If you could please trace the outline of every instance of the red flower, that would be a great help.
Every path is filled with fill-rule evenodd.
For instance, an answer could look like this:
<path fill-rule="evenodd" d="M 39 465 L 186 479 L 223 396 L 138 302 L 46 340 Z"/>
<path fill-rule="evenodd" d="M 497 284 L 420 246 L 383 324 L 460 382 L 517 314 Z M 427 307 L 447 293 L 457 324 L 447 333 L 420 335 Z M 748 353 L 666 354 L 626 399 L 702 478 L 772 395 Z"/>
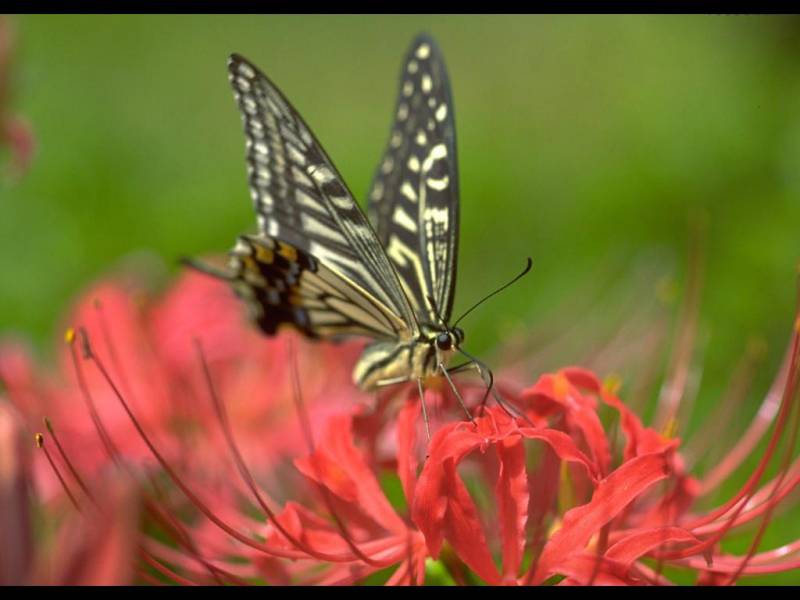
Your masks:
<path fill-rule="evenodd" d="M 96 363 L 83 359 L 79 331 L 85 331 L 94 353 L 145 429 L 158 437 L 165 455 L 176 461 L 185 461 L 191 448 L 193 462 L 218 461 L 224 442 L 195 343 L 199 340 L 209 367 L 213 370 L 218 394 L 224 399 L 232 419 L 239 424 L 236 437 L 245 457 L 268 471 L 282 455 L 293 454 L 303 447 L 293 406 L 290 373 L 285 367 L 292 344 L 301 356 L 304 390 L 312 400 L 315 425 L 332 412 L 361 398 L 350 382 L 349 364 L 361 345 L 312 346 L 290 335 L 271 339 L 261 336 L 244 322 L 239 304 L 228 289 L 201 275 L 188 273 L 161 300 L 150 303 L 141 286 L 124 277 L 92 287 L 81 299 L 68 319 L 70 340 L 61 346 L 59 374 L 38 373 L 23 344 L 7 340 L 0 348 L 0 374 L 10 398 L 27 418 L 31 432 L 41 428 L 41 418 L 48 417 L 63 434 L 64 445 L 78 468 L 87 473 L 95 473 L 114 458 L 95 421 L 99 422 L 120 455 L 152 467 L 156 462 L 118 401 L 116 392 Z M 38 464 L 39 480 L 47 495 L 59 487 L 47 466 Z M 315 362 L 326 365 L 324 369 L 311 368 Z"/>
<path fill-rule="evenodd" d="M 29 502 L 29 492 L 33 484 L 30 474 L 30 438 L 25 435 L 21 419 L 11 407 L 0 403 L 0 525 L 4 538 L 4 550 L 0 555 L 0 585 L 50 584 L 63 585 L 115 585 L 132 583 L 139 511 L 138 496 L 129 481 L 112 473 L 97 481 L 81 482 L 92 500 L 82 505 L 75 504 L 76 511 L 71 511 L 58 520 L 54 531 L 34 542 L 33 506 Z M 38 507 L 55 513 L 56 506 Z M 46 448 L 48 460 L 56 461 Z"/>
<path fill-rule="evenodd" d="M 498 376 L 504 403 L 478 410 L 485 388 L 466 377 L 457 383 L 476 418 L 466 422 L 448 387 L 427 389 L 426 400 L 435 434 L 425 440 L 415 385 L 388 391 L 373 401 L 362 396 L 350 383 L 350 371 L 361 345 L 310 345 L 290 334 L 264 339 L 241 320 L 241 307 L 224 284 L 193 274 L 183 278 L 160 301 L 141 300 L 141 287 L 121 281 L 96 287 L 77 305 L 59 376 L 40 376 L 18 344 L 0 350 L 0 370 L 10 399 L 24 415 L 32 433 L 48 415 L 59 429 L 45 434 L 59 452 L 38 456 L 36 480 L 46 493 L 40 499 L 50 514 L 72 504 L 82 511 L 93 502 L 80 481 L 99 481 L 109 469 L 123 474 L 133 495 L 141 498 L 145 527 L 133 538 L 137 552 L 90 556 L 80 542 L 60 541 L 59 556 L 75 573 L 88 560 L 107 559 L 109 564 L 96 572 L 133 573 L 139 582 L 216 583 L 346 584 L 365 580 L 417 585 L 442 576 L 464 584 L 666 584 L 676 568 L 695 574 L 699 583 L 730 583 L 742 576 L 791 570 L 800 566 L 800 541 L 758 553 L 762 530 L 800 482 L 800 464 L 793 458 L 798 419 L 794 401 L 798 375 L 798 342 L 794 341 L 787 364 L 750 431 L 704 480 L 693 477 L 680 440 L 668 429 L 648 428 L 620 397 L 613 383 L 602 384 L 592 372 L 574 367 L 541 376 L 533 386 L 516 392 Z M 711 510 L 706 499 L 755 446 L 771 424 L 772 434 L 755 470 L 738 492 Z M 732 556 L 720 546 L 730 532 L 746 524 L 757 524 L 748 552 Z M 5 515 L 25 515 L 8 483 L 2 490 Z M 775 479 L 762 481 L 769 466 Z"/>

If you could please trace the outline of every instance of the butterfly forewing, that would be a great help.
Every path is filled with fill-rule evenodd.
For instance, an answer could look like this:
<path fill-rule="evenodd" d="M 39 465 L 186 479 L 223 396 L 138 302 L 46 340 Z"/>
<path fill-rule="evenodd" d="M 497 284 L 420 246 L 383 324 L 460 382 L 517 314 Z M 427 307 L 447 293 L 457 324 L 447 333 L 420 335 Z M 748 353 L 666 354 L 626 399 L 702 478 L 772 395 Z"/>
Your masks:
<path fill-rule="evenodd" d="M 417 334 L 416 319 L 398 278 L 366 217 L 354 200 L 338 172 L 304 121 L 276 87 L 263 73 L 241 56 L 233 55 L 229 62 L 229 75 L 242 116 L 247 140 L 247 162 L 250 188 L 263 240 L 270 244 L 281 241 L 302 257 L 311 257 L 323 267 L 316 271 L 292 262 L 286 269 L 263 269 L 253 247 L 243 253 L 251 258 L 235 265 L 242 273 L 274 290 L 270 297 L 277 300 L 276 306 L 286 307 L 289 300 L 308 313 L 286 310 L 277 317 L 280 322 L 290 322 L 309 335 L 329 335 L 332 327 L 343 333 L 361 333 L 375 337 L 395 337 L 405 340 Z M 268 298 L 251 289 L 252 302 L 263 302 Z"/>
<path fill-rule="evenodd" d="M 459 193 L 453 104 L 446 70 L 440 51 L 431 38 L 422 34 L 412 43 L 403 65 L 394 121 L 387 148 L 374 178 L 369 195 L 369 214 L 389 257 L 400 275 L 403 286 L 421 320 L 434 323 L 439 321 L 427 297 L 432 296 L 445 321 L 450 318 L 455 285 L 459 222 Z"/>

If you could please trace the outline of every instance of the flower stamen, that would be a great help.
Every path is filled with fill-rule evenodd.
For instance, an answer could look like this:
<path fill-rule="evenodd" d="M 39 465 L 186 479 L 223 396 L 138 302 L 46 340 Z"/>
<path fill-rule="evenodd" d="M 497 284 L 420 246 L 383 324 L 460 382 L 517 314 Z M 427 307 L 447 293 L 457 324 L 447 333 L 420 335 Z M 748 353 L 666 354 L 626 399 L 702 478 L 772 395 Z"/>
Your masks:
<path fill-rule="evenodd" d="M 70 489 L 48 450 L 45 441 L 45 436 L 41 433 L 36 433 L 34 437 L 36 447 L 43 451 L 50 466 L 75 509 L 80 513 L 82 513 L 82 509 Z"/>

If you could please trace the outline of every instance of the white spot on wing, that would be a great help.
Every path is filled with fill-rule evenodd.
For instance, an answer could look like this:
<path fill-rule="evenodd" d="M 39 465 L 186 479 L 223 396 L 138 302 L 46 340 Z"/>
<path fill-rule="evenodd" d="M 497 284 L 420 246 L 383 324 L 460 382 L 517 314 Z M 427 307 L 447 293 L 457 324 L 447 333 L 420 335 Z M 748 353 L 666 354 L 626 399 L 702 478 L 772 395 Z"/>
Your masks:
<path fill-rule="evenodd" d="M 411 217 L 399 204 L 395 209 L 393 216 L 393 221 L 410 232 L 415 233 L 419 230 L 417 224 Z"/>
<path fill-rule="evenodd" d="M 253 69 L 248 65 L 244 63 L 239 63 L 237 69 L 240 74 L 246 77 L 251 79 L 255 77 L 255 73 Z"/>
<path fill-rule="evenodd" d="M 432 90 L 432 80 L 430 74 L 423 74 L 421 81 L 421 88 L 423 92 L 428 93 Z"/>
<path fill-rule="evenodd" d="M 422 60 L 424 60 L 428 58 L 430 54 L 430 46 L 426 43 L 422 43 L 417 49 L 416 53 L 416 57 Z"/>
<path fill-rule="evenodd" d="M 407 118 L 408 114 L 408 105 L 405 103 L 401 103 L 398 108 L 397 115 L 397 120 L 403 121 Z"/>
<path fill-rule="evenodd" d="M 300 169 L 296 165 L 292 165 L 291 169 L 292 175 L 296 182 L 303 184 L 308 187 L 313 187 L 313 183 L 306 173 Z"/>
<path fill-rule="evenodd" d="M 414 189 L 410 183 L 406 181 L 402 185 L 400 190 L 403 195 L 408 199 L 413 202 L 417 202 L 417 195 Z"/>
<path fill-rule="evenodd" d="M 269 210 L 271 210 L 273 206 L 274 202 L 272 196 L 266 192 L 262 192 L 260 199 L 260 205 L 264 207 Z"/>
<path fill-rule="evenodd" d="M 353 208 L 354 204 L 351 198 L 344 196 L 330 196 L 330 200 L 332 201 L 334 205 L 341 209 L 345 210 L 349 210 Z"/>
<path fill-rule="evenodd" d="M 427 178 L 426 181 L 427 186 L 434 190 L 441 191 L 447 188 L 449 184 L 449 179 L 448 175 L 444 175 L 441 179 Z"/>
<path fill-rule="evenodd" d="M 252 98 L 248 97 L 244 97 L 242 100 L 242 107 L 244 111 L 251 116 L 257 114 L 257 104 Z"/>
<path fill-rule="evenodd" d="M 440 143 L 433 147 L 423 162 L 422 167 L 423 172 L 428 172 L 433 165 L 434 161 L 438 160 L 447 156 L 447 149 L 445 145 Z"/>
<path fill-rule="evenodd" d="M 382 181 L 376 181 L 372 190 L 370 198 L 373 200 L 378 201 L 383 198 L 384 186 Z"/>
<path fill-rule="evenodd" d="M 328 183 L 334 179 L 333 173 L 326 166 L 323 165 L 315 167 L 312 167 L 310 174 L 311 176 L 317 183 L 322 184 Z"/>
<path fill-rule="evenodd" d="M 286 147 L 288 151 L 289 158 L 295 163 L 301 166 L 304 166 L 306 162 L 306 158 L 304 154 L 297 149 L 293 144 L 287 144 Z"/>

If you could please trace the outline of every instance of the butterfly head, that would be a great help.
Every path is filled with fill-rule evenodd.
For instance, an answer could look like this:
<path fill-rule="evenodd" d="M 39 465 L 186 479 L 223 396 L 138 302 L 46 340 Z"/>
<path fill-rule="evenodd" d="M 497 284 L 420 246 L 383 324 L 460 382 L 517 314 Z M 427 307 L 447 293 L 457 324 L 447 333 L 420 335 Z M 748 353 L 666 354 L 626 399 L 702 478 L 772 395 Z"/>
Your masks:
<path fill-rule="evenodd" d="M 435 346 L 441 351 L 448 351 L 457 349 L 464 339 L 464 333 L 462 329 L 454 326 L 453 328 L 442 331 L 435 337 Z"/>

